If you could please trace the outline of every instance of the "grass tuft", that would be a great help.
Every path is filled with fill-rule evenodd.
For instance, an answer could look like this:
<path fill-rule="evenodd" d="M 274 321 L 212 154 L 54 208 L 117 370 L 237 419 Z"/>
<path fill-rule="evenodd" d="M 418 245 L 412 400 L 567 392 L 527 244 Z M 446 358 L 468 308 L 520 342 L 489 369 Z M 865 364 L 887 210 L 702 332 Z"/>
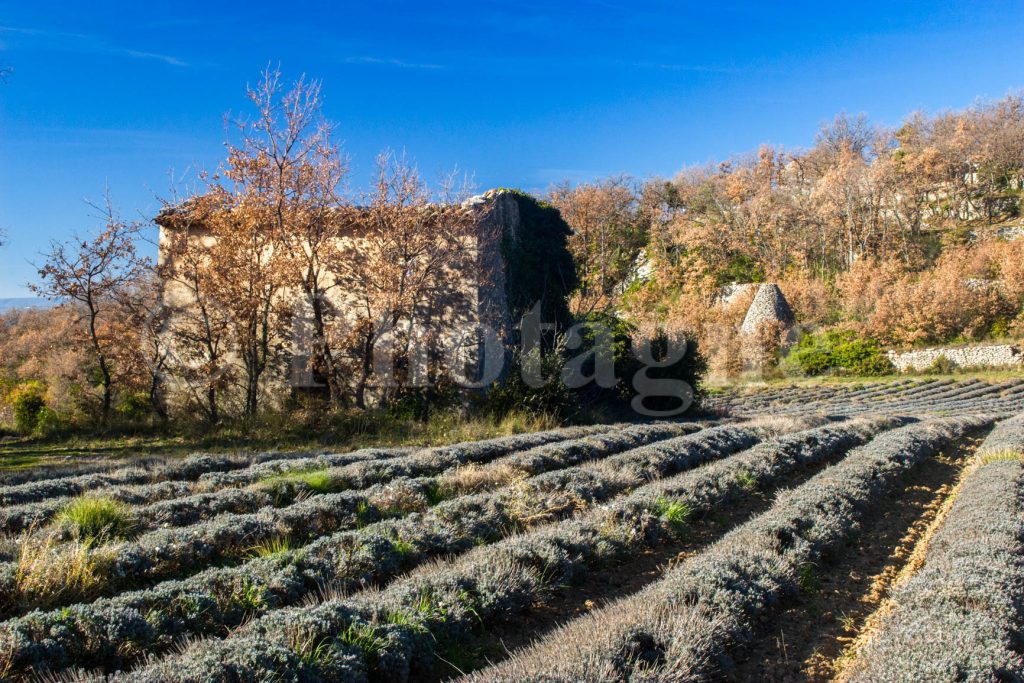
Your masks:
<path fill-rule="evenodd" d="M 1002 451 L 990 452 L 979 456 L 978 461 L 981 466 L 996 462 L 1024 461 L 1024 453 L 1008 450 Z"/>
<path fill-rule="evenodd" d="M 61 511 L 56 520 L 58 525 L 71 528 L 76 539 L 86 545 L 105 542 L 116 539 L 126 539 L 132 536 L 137 525 L 130 509 L 126 504 L 108 497 L 81 496 L 74 499 Z"/>
<path fill-rule="evenodd" d="M 683 502 L 662 497 L 656 501 L 655 512 L 658 516 L 667 522 L 670 527 L 675 533 L 680 534 L 685 532 L 693 512 L 691 506 Z"/>
<path fill-rule="evenodd" d="M 343 489 L 343 483 L 339 480 L 327 469 L 320 469 L 272 474 L 257 482 L 255 486 L 268 490 L 274 498 L 277 505 L 286 505 L 292 503 L 304 494 L 324 494 L 336 492 Z"/>
<path fill-rule="evenodd" d="M 277 536 L 249 548 L 247 553 L 250 558 L 267 558 L 280 556 L 290 552 L 293 548 L 290 538 L 286 536 Z"/>
<path fill-rule="evenodd" d="M 745 468 L 739 468 L 736 475 L 736 480 L 745 491 L 753 491 L 757 486 L 757 479 L 750 471 Z"/>
<path fill-rule="evenodd" d="M 376 661 L 387 645 L 387 640 L 379 636 L 376 628 L 370 625 L 352 623 L 343 631 L 339 635 L 338 640 L 342 643 L 359 648 L 363 653 L 365 658 L 372 664 Z"/>
<path fill-rule="evenodd" d="M 37 607 L 44 608 L 94 596 L 104 584 L 109 563 L 112 557 L 108 550 L 92 548 L 91 544 L 79 541 L 62 542 L 52 533 L 42 537 L 26 532 L 19 545 L 15 574 L 15 585 L 18 598 L 24 603 Z"/>

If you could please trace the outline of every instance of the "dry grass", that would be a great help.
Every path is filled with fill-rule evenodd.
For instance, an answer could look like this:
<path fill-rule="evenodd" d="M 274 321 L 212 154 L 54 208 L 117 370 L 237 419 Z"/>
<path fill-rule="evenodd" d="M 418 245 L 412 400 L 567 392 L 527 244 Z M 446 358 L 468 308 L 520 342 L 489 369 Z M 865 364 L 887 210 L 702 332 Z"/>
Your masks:
<path fill-rule="evenodd" d="M 444 476 L 439 483 L 438 491 L 444 497 L 449 497 L 492 490 L 524 478 L 524 473 L 506 464 L 491 466 L 482 466 L 474 462 L 457 468 L 454 472 Z"/>
<path fill-rule="evenodd" d="M 994 462 L 1007 461 L 1024 461 L 1024 453 L 1008 450 L 984 453 L 978 456 L 978 466 L 986 465 Z"/>
<path fill-rule="evenodd" d="M 106 579 L 108 567 L 113 557 L 113 550 L 109 548 L 94 548 L 90 542 L 81 541 L 61 542 L 55 534 L 40 535 L 29 532 L 23 535 L 19 544 L 16 574 L 16 600 L 36 607 L 45 608 L 95 596 Z"/>
<path fill-rule="evenodd" d="M 588 502 L 576 494 L 565 490 L 559 494 L 552 492 L 541 493 L 533 489 L 523 480 L 511 485 L 507 500 L 507 511 L 517 528 L 528 529 L 588 508 Z"/>
<path fill-rule="evenodd" d="M 293 545 L 290 539 L 286 536 L 276 536 L 247 549 L 246 556 L 250 558 L 265 558 L 274 557 L 286 554 L 293 549 Z"/>
<path fill-rule="evenodd" d="M 385 515 L 404 515 L 415 512 L 423 512 L 431 505 L 427 497 L 416 488 L 407 482 L 397 481 L 386 486 L 380 491 L 369 497 L 370 503 L 376 507 Z"/>

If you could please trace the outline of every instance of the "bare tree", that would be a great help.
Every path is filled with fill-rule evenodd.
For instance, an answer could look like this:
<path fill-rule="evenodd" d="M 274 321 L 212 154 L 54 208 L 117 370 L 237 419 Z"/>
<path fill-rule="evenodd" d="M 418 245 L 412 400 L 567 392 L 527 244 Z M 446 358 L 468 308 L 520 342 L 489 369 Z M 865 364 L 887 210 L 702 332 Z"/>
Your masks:
<path fill-rule="evenodd" d="M 140 224 L 124 221 L 117 216 L 108 193 L 102 210 L 105 228 L 94 236 L 82 238 L 75 237 L 70 243 L 52 243 L 44 264 L 38 268 L 40 282 L 28 285 L 35 293 L 52 300 L 78 303 L 84 311 L 80 321 L 84 323 L 90 348 L 98 365 L 102 395 L 101 412 L 103 423 L 108 423 L 112 403 L 113 375 L 111 364 L 112 353 L 111 345 L 119 342 L 117 332 L 110 327 L 114 320 L 111 314 L 119 297 L 136 282 L 148 264 L 148 260 L 137 253 L 135 242 L 141 228 Z"/>
<path fill-rule="evenodd" d="M 209 216 L 207 222 L 212 238 L 207 251 L 207 275 L 215 299 L 230 318 L 231 342 L 241 364 L 245 392 L 244 412 L 249 418 L 256 415 L 267 371 L 283 359 L 290 317 L 290 304 L 280 297 L 285 283 L 281 264 L 283 253 L 277 248 L 276 235 L 271 229 L 274 221 L 272 208 L 265 205 L 257 185 L 244 187 L 231 191 L 223 187 L 216 188 L 210 196 L 222 200 L 216 203 L 222 207 Z M 247 167 L 233 165 L 229 171 L 241 186 L 250 180 Z"/>
<path fill-rule="evenodd" d="M 221 416 L 221 394 L 234 380 L 234 370 L 229 363 L 232 320 L 220 302 L 210 250 L 212 239 L 204 223 L 211 211 L 209 198 L 200 196 L 184 202 L 174 198 L 167 202 L 157 221 L 164 227 L 164 258 L 157 269 L 164 282 L 162 304 L 168 308 L 169 322 L 168 329 L 174 349 L 172 370 L 183 382 L 210 424 L 219 423 Z"/>
<path fill-rule="evenodd" d="M 337 257 L 342 197 L 339 189 L 348 173 L 347 162 L 333 138 L 333 127 L 322 118 L 320 84 L 301 78 L 285 92 L 279 70 L 266 69 L 258 86 L 249 90 L 248 95 L 258 114 L 253 120 L 238 122 L 239 145 L 230 147 L 229 164 L 232 168 L 231 179 L 251 192 L 258 192 L 266 213 L 264 229 L 270 232 L 282 256 L 277 262 L 285 283 L 301 293 L 311 314 L 311 362 L 313 373 L 325 379 L 331 403 L 337 405 L 343 400 L 335 352 L 330 342 L 330 329 L 336 313 L 329 294 L 338 286 L 327 265 Z"/>
<path fill-rule="evenodd" d="M 144 385 L 153 413 L 165 423 L 169 416 L 165 392 L 166 376 L 172 365 L 172 349 L 167 331 L 171 311 L 164 303 L 164 281 L 157 269 L 147 267 L 140 274 L 139 279 L 118 296 L 126 324 L 127 337 L 115 350 L 116 356 L 126 367 L 128 374 Z"/>
<path fill-rule="evenodd" d="M 474 223 L 469 212 L 450 196 L 440 203 L 431 203 L 431 193 L 415 167 L 402 158 L 385 153 L 378 156 L 376 186 L 366 199 L 365 208 L 350 211 L 346 237 L 332 268 L 355 313 L 355 323 L 348 338 L 356 359 L 355 378 L 355 404 L 361 408 L 367 407 L 367 391 L 377 347 L 385 338 L 411 334 L 413 325 L 452 318 L 464 295 L 466 278 L 471 276 L 475 259 L 473 249 Z"/>

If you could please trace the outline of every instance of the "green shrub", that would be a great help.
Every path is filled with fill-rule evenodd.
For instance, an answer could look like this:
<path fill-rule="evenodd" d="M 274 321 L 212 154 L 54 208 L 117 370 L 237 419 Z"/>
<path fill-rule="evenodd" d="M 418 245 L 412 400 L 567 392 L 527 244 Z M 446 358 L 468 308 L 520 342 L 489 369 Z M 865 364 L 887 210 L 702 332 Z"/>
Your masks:
<path fill-rule="evenodd" d="M 133 534 L 136 524 L 130 509 L 126 504 L 108 497 L 87 496 L 79 496 L 68 503 L 57 518 L 57 523 L 70 526 L 77 539 L 88 544 L 115 539 L 129 538 Z"/>
<path fill-rule="evenodd" d="M 989 332 L 989 336 L 993 339 L 1002 339 L 1010 336 L 1011 332 L 1012 321 L 1005 316 L 999 318 L 992 323 Z"/>
<path fill-rule="evenodd" d="M 42 436 L 47 436 L 66 428 L 67 424 L 64 418 L 56 411 L 45 405 L 37 415 L 35 428 L 33 433 Z"/>
<path fill-rule="evenodd" d="M 144 392 L 130 392 L 122 394 L 116 408 L 117 413 L 123 417 L 131 421 L 140 421 L 150 416 L 152 412 L 152 406 L 148 394 Z"/>
<path fill-rule="evenodd" d="M 746 283 L 759 283 L 765 281 L 766 275 L 764 268 L 754 257 L 739 252 L 735 252 L 730 256 L 727 265 L 717 273 L 716 278 L 719 287 L 733 282 Z"/>
<path fill-rule="evenodd" d="M 927 374 L 953 374 L 959 367 L 954 363 L 945 355 L 939 355 L 924 372 Z"/>
<path fill-rule="evenodd" d="M 687 333 L 678 339 L 670 340 L 664 333 L 659 333 L 650 342 L 650 349 L 654 358 L 660 361 L 664 359 L 671 346 L 675 344 L 685 345 L 685 352 L 681 359 L 666 367 L 651 367 L 644 371 L 645 364 L 631 350 L 627 360 L 622 368 L 617 365 L 616 370 L 626 391 L 626 396 L 631 402 L 637 393 L 632 383 L 638 372 L 646 372 L 647 378 L 655 380 L 680 380 L 691 388 L 693 401 L 687 413 L 699 408 L 705 395 L 703 382 L 707 372 L 707 359 L 703 354 L 694 335 Z M 649 396 L 642 402 L 646 409 L 657 411 L 670 411 L 679 408 L 679 398 L 672 396 Z"/>
<path fill-rule="evenodd" d="M 543 351 L 538 347 L 524 354 L 518 350 L 514 352 L 505 377 L 488 391 L 484 404 L 487 411 L 499 416 L 514 409 L 537 415 L 554 415 L 565 417 L 571 414 L 574 408 L 573 393 L 559 378 L 564 359 L 564 347 L 558 342 L 554 348 Z M 528 364 L 539 364 L 541 374 L 547 381 L 540 387 L 530 386 L 523 378 L 523 367 Z"/>
<path fill-rule="evenodd" d="M 680 360 L 666 367 L 648 367 L 635 353 L 632 338 L 635 331 L 629 324 L 610 315 L 600 314 L 587 317 L 584 322 L 603 325 L 610 331 L 616 382 L 614 386 L 603 387 L 592 381 L 579 388 L 570 388 L 560 379 L 567 361 L 594 348 L 595 336 L 592 327 L 585 327 L 580 335 L 581 343 L 577 349 L 567 350 L 565 337 L 559 336 L 545 352 L 535 349 L 526 357 L 519 350 L 515 351 L 505 378 L 490 389 L 484 401 L 485 410 L 498 415 L 517 410 L 565 418 L 574 416 L 621 412 L 629 408 L 638 392 L 633 379 L 643 372 L 648 380 L 682 380 L 694 391 L 691 409 L 698 407 L 703 396 L 703 381 L 707 368 L 706 360 L 700 352 L 695 338 L 691 334 L 672 342 L 663 334 L 650 341 L 652 358 L 662 361 L 672 343 L 685 344 L 685 353 Z M 659 395 L 646 397 L 642 405 L 648 410 L 669 412 L 679 408 L 680 397 Z M 539 364 L 542 376 L 548 380 L 542 387 L 529 386 L 522 377 L 524 363 Z M 594 373 L 594 360 L 592 352 L 579 369 L 585 378 Z"/>
<path fill-rule="evenodd" d="M 39 417 L 46 406 L 45 397 L 45 386 L 40 382 L 32 380 L 18 385 L 11 393 L 8 399 L 12 409 L 16 429 L 23 434 L 30 434 L 36 431 L 39 421 Z"/>
<path fill-rule="evenodd" d="M 830 373 L 853 375 L 878 376 L 891 373 L 894 368 L 877 340 L 858 337 L 853 331 L 833 330 L 817 334 L 806 334 L 791 352 L 786 364 L 791 367 L 795 366 L 803 374 L 812 376 Z"/>

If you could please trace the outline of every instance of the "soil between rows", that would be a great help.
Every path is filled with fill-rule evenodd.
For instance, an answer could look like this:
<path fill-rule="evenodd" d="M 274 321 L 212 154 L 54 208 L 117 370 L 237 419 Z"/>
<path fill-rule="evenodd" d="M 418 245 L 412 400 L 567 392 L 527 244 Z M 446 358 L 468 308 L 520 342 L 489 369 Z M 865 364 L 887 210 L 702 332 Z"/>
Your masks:
<path fill-rule="evenodd" d="M 545 637 L 563 624 L 616 600 L 635 593 L 661 578 L 664 572 L 700 552 L 732 529 L 768 509 L 772 504 L 777 492 L 799 485 L 830 464 L 838 462 L 845 453 L 838 453 L 813 466 L 802 468 L 783 477 L 766 490 L 751 492 L 747 497 L 724 508 L 692 520 L 684 537 L 640 552 L 635 559 L 624 563 L 591 571 L 584 582 L 563 588 L 547 601 L 533 605 L 527 612 L 516 614 L 510 622 L 500 623 L 444 652 L 439 674 L 423 680 L 437 683 L 506 659 L 513 653 Z"/>
<path fill-rule="evenodd" d="M 781 610 L 765 616 L 749 650 L 736 654 L 736 669 L 726 681 L 761 681 L 782 683 L 831 681 L 847 647 L 855 640 L 871 614 L 887 597 L 893 584 L 949 495 L 980 439 L 967 438 L 937 457 L 928 459 L 907 473 L 900 482 L 899 491 L 874 511 L 853 539 L 829 563 L 810 572 L 805 590 Z"/>

